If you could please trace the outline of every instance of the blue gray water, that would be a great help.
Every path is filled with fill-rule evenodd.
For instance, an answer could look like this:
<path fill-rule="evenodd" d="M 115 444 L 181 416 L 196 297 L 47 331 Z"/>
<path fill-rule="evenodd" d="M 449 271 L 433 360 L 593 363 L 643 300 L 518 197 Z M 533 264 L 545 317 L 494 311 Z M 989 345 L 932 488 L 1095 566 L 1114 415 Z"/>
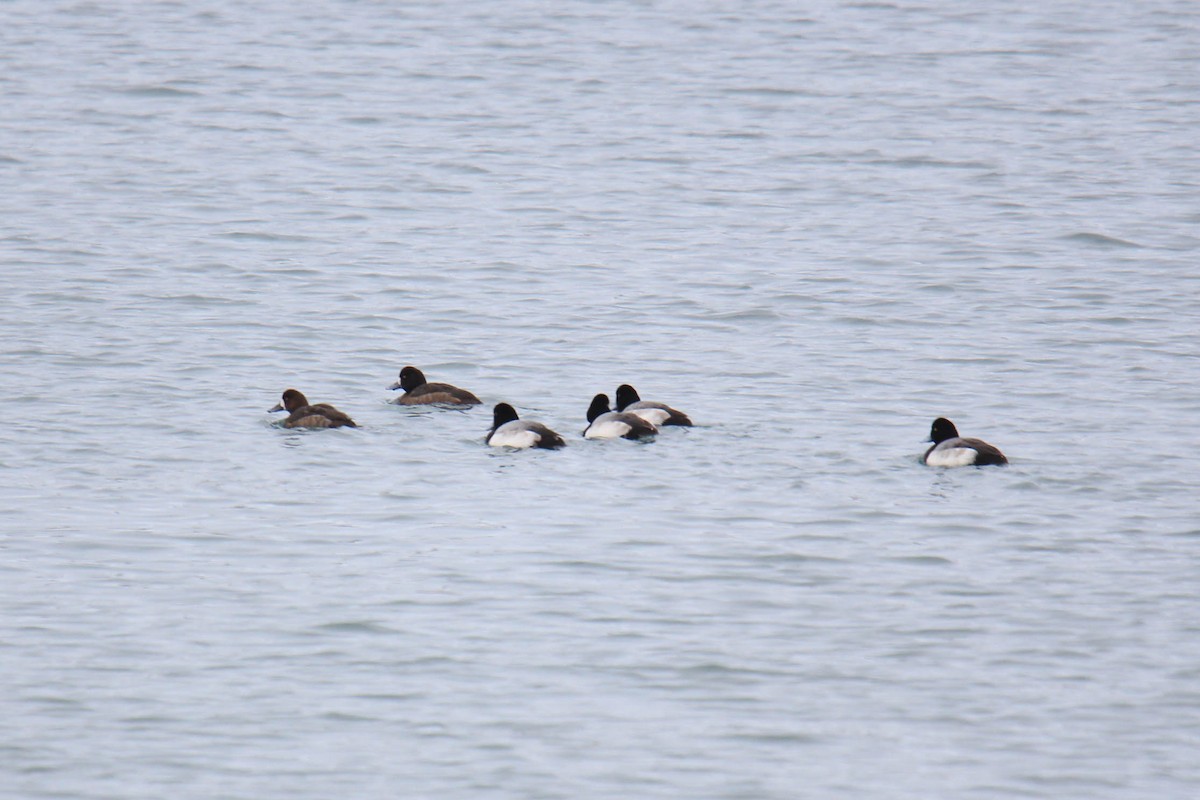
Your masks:
<path fill-rule="evenodd" d="M 6 798 L 855 798 L 1192 798 L 1200 795 L 1200 500 L 1200 148 L 1200 12 L 1191 1 L 1060 3 L 321 2 L 9 2 L 0 5 L 0 375 L 0 796 Z M 589 398 L 626 381 L 698 421 L 648 444 L 581 440 Z M 1009 468 L 934 470 L 918 463 L 931 420 L 942 414 L 1009 453 Z M 385 388 L 406 363 L 480 394 L 487 406 L 465 412 L 397 408 Z M 569 436 L 563 452 L 494 452 L 480 444 L 499 400 Z M 290 386 L 351 413 L 361 430 L 286 431 L 264 411 Z"/>

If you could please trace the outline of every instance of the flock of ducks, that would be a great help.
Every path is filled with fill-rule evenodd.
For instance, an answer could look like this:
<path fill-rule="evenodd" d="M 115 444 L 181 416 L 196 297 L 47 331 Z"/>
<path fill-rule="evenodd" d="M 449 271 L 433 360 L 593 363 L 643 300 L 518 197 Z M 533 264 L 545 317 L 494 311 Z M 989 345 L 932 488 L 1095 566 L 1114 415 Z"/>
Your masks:
<path fill-rule="evenodd" d="M 610 408 L 609 397 L 603 393 L 595 395 L 587 411 L 588 426 L 581 435 L 591 439 L 622 438 L 636 440 L 655 436 L 663 426 L 693 426 L 686 414 L 663 403 L 642 400 L 634 387 L 624 383 L 616 389 L 616 408 Z M 951 420 L 938 417 L 931 426 L 930 439 L 932 444 L 922 457 L 925 464 L 940 467 L 1007 465 L 1007 459 L 997 447 L 979 439 L 961 437 Z M 493 424 L 485 442 L 494 447 L 559 449 L 567 444 L 562 436 L 539 422 L 520 419 L 514 407 L 507 403 L 498 403 L 493 410 Z M 405 366 L 389 389 L 404 391 L 393 403 L 400 405 L 420 405 L 469 406 L 482 404 L 479 398 L 467 390 L 445 383 L 429 382 L 421 370 L 413 366 Z M 320 428 L 359 427 L 347 414 L 326 403 L 310 404 L 304 394 L 295 389 L 287 389 L 271 412 L 288 411 L 288 417 L 280 424 L 285 428 Z"/>

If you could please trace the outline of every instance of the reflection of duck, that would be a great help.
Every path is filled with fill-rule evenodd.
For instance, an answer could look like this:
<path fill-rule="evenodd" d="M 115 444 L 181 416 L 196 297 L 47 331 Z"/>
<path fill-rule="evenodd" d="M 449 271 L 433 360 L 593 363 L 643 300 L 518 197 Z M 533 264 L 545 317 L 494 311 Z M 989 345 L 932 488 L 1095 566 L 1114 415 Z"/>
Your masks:
<path fill-rule="evenodd" d="M 997 447 L 978 439 L 960 437 L 954 424 L 946 418 L 938 418 L 932 423 L 929 441 L 935 443 L 925 452 L 924 461 L 929 466 L 952 467 L 971 465 L 1005 465 L 1009 461 Z"/>
<path fill-rule="evenodd" d="M 281 402 L 269 410 L 270 412 L 287 411 L 290 415 L 281 423 L 284 428 L 296 428 L 300 427 L 313 428 L 358 427 L 349 416 L 328 404 L 320 404 L 310 405 L 304 394 L 294 389 L 289 389 L 283 392 Z"/>
<path fill-rule="evenodd" d="M 633 413 L 614 412 L 609 409 L 609 397 L 602 393 L 594 397 L 587 412 L 588 426 L 583 433 L 584 438 L 614 438 L 639 439 L 655 435 L 659 431 L 654 424 Z"/>
<path fill-rule="evenodd" d="M 636 414 L 656 426 L 672 425 L 683 426 L 693 426 L 690 418 L 685 414 L 660 402 L 641 400 L 635 388 L 627 384 L 618 387 L 615 396 L 617 411 Z"/>
<path fill-rule="evenodd" d="M 521 420 L 513 407 L 505 402 L 494 406 L 493 425 L 486 441 L 488 445 L 498 447 L 555 449 L 563 447 L 565 443 L 560 435 L 538 422 Z"/>
<path fill-rule="evenodd" d="M 393 402 L 404 405 L 431 404 L 475 405 L 481 402 L 475 395 L 468 391 L 445 383 L 429 383 L 419 368 L 406 365 L 399 374 L 399 380 L 388 388 L 392 390 L 403 389 L 405 393 Z"/>

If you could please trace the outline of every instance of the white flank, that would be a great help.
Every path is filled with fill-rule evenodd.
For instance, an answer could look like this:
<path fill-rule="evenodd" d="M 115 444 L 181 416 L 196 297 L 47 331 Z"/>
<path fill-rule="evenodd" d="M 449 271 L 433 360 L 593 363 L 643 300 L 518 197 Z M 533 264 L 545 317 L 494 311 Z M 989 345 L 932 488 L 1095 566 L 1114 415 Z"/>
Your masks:
<path fill-rule="evenodd" d="M 491 436 L 488 441 L 489 445 L 496 447 L 527 448 L 536 446 L 540 440 L 540 435 L 535 432 L 516 425 L 510 422 L 500 426 Z"/>
<path fill-rule="evenodd" d="M 585 430 L 585 438 L 596 439 L 618 438 L 623 436 L 631 430 L 631 425 L 619 420 L 604 419 L 605 415 L 601 415 Z"/>
<path fill-rule="evenodd" d="M 636 415 L 657 427 L 670 417 L 670 413 L 664 409 L 649 407 L 645 408 L 626 408 L 627 411 Z"/>
<path fill-rule="evenodd" d="M 954 447 L 944 448 L 940 446 L 931 451 L 926 460 L 926 465 L 938 467 L 954 467 L 974 465 L 977 455 L 977 451 L 970 448 Z"/>

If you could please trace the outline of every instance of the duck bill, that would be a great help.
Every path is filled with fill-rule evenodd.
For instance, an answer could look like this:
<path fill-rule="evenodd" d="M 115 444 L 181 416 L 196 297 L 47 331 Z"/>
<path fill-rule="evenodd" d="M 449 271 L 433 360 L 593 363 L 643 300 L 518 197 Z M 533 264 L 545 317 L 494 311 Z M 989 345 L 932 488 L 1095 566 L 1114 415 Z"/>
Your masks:
<path fill-rule="evenodd" d="M 390 390 L 398 390 L 402 388 L 401 384 L 400 382 L 396 382 L 386 388 Z"/>
<path fill-rule="evenodd" d="M 267 410 L 270 413 L 284 411 L 284 406 L 280 403 Z"/>

